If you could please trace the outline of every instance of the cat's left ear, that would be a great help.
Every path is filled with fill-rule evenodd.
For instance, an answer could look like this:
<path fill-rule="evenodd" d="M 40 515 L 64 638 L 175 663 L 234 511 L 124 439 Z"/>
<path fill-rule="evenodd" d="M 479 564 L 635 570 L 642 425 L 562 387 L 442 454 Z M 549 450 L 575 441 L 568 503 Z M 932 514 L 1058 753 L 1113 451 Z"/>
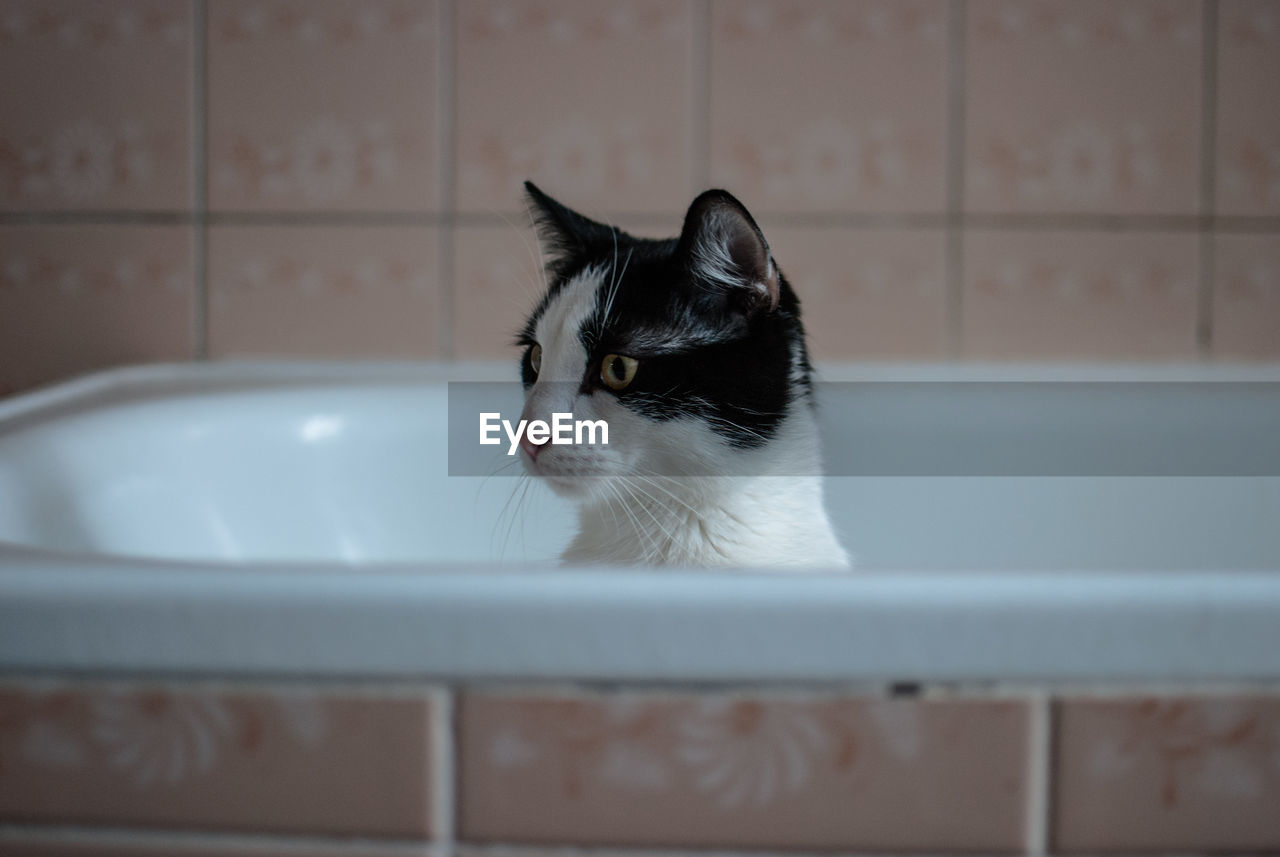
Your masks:
<path fill-rule="evenodd" d="M 549 196 L 529 180 L 524 185 L 539 238 L 552 270 L 570 265 L 574 258 L 587 252 L 590 247 L 614 241 L 616 237 L 612 227 L 602 224 L 576 212 Z"/>
<path fill-rule="evenodd" d="M 697 197 L 688 209 L 676 254 L 685 260 L 691 273 L 703 287 L 726 298 L 731 306 L 748 316 L 758 311 L 772 312 L 779 304 L 779 274 L 763 234 L 747 210 L 735 197 L 723 190 L 709 190 Z"/>

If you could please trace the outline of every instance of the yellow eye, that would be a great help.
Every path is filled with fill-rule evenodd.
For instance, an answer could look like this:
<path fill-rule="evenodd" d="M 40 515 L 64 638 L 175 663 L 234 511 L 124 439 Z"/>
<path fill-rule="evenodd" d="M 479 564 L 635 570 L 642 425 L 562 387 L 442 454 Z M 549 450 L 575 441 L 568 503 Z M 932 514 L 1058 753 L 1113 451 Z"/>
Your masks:
<path fill-rule="evenodd" d="M 535 343 L 530 349 L 529 358 L 531 367 L 535 375 L 540 373 L 541 362 L 542 358 L 542 350 L 540 345 Z"/>
<path fill-rule="evenodd" d="M 630 357 L 614 354 L 609 354 L 604 357 L 601 368 L 601 380 L 610 388 L 616 391 L 620 391 L 628 386 L 634 378 L 638 367 L 638 361 Z"/>

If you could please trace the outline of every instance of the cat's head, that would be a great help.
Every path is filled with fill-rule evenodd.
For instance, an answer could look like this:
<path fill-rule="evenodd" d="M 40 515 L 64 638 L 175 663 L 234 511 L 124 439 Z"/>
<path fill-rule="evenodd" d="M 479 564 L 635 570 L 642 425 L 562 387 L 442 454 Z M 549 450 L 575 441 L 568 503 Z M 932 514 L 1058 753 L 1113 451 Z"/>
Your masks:
<path fill-rule="evenodd" d="M 640 239 L 576 213 L 526 182 L 546 260 L 546 292 L 518 336 L 526 401 L 523 418 L 551 423 L 554 413 L 572 413 L 575 420 L 606 420 L 610 434 L 608 445 L 523 444 L 521 456 L 530 473 L 542 476 L 560 493 L 583 497 L 605 488 L 600 477 L 749 473 L 755 460 L 765 454 L 795 409 L 808 407 L 810 370 L 796 296 L 781 273 L 758 226 L 742 204 L 724 190 L 709 190 L 692 201 L 678 239 Z"/>

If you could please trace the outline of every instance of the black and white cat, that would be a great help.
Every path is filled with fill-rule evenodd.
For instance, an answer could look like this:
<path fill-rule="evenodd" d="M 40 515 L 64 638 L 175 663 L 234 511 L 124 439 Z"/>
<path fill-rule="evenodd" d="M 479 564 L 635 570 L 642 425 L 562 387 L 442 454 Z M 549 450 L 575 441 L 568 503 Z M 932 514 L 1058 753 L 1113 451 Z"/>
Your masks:
<path fill-rule="evenodd" d="M 571 412 L 575 419 L 606 420 L 610 428 L 610 444 L 569 445 L 521 443 L 525 469 L 579 504 L 579 531 L 563 556 L 565 562 L 689 566 L 847 567 L 850 559 L 834 535 L 824 506 L 809 364 L 797 297 L 776 266 L 763 235 L 744 206 L 724 190 L 706 191 L 691 204 L 679 239 L 640 239 L 578 214 L 525 183 L 546 255 L 547 290 L 519 336 L 526 401 L 523 418 L 551 422 L 553 413 Z"/>

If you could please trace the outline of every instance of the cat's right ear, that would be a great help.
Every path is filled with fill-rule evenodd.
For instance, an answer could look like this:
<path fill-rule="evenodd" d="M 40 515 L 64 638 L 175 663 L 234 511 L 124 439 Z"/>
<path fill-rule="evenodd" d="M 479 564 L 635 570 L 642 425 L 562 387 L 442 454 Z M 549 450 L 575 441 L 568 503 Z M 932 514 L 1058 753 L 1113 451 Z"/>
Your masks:
<path fill-rule="evenodd" d="M 538 236 L 547 257 L 548 268 L 554 272 L 572 263 L 573 259 L 586 253 L 589 247 L 614 240 L 614 229 L 577 213 L 546 194 L 529 180 L 524 185 Z"/>

